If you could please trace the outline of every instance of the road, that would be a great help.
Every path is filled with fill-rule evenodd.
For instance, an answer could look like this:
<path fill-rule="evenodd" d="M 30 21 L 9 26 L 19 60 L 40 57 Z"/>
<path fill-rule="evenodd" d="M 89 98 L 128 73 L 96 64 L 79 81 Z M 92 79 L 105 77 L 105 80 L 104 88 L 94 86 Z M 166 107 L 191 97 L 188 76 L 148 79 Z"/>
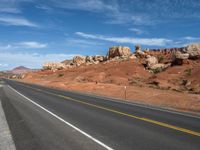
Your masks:
<path fill-rule="evenodd" d="M 80 93 L 60 90 L 48 88 L 36 85 L 26 84 L 10 80 L 2 79 L 4 83 L 2 90 L 0 90 L 0 97 L 13 138 L 17 150 L 61 150 L 72 149 L 76 150 L 83 149 L 89 149 L 93 150 L 98 149 L 135 150 L 200 150 L 200 117 L 182 113 L 143 106 L 144 105 L 133 104 L 96 96 Z"/>

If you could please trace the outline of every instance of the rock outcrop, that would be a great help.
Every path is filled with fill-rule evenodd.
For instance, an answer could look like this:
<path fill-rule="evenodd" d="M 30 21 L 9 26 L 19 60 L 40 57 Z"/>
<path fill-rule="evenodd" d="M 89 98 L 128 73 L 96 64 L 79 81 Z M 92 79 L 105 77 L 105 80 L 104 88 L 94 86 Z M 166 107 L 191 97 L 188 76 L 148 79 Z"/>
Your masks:
<path fill-rule="evenodd" d="M 146 56 L 145 53 L 146 52 L 143 52 L 140 45 L 136 45 L 135 48 L 135 56 L 139 58 L 144 58 Z"/>
<path fill-rule="evenodd" d="M 157 58 L 153 56 L 147 55 L 147 56 L 144 62 L 143 63 L 145 67 L 150 68 L 155 65 L 158 64 L 158 59 Z"/>
<path fill-rule="evenodd" d="M 189 58 L 193 59 L 196 58 L 200 58 L 200 43 L 194 43 L 189 45 L 188 45 L 185 50 L 187 54 L 188 53 L 189 54 Z"/>
<path fill-rule="evenodd" d="M 76 66 L 80 66 L 82 64 L 86 63 L 86 57 L 84 56 L 75 56 L 74 55 L 73 62 Z"/>
<path fill-rule="evenodd" d="M 117 57 L 126 57 L 127 55 L 127 57 L 131 55 L 131 51 L 129 47 L 119 46 L 114 46 L 110 48 L 107 54 L 109 60 L 110 59 Z"/>
<path fill-rule="evenodd" d="M 185 63 L 185 61 L 186 63 L 189 57 L 189 54 L 187 53 L 183 53 L 179 51 L 177 51 L 173 53 L 172 59 L 173 65 L 181 65 Z"/>
<path fill-rule="evenodd" d="M 104 61 L 104 56 L 96 55 L 94 56 L 93 57 L 94 62 L 95 61 L 102 62 Z"/>
<path fill-rule="evenodd" d="M 51 70 L 55 71 L 56 70 L 60 70 L 66 68 L 65 64 L 58 62 L 47 62 L 43 64 L 43 69 L 46 70 Z"/>

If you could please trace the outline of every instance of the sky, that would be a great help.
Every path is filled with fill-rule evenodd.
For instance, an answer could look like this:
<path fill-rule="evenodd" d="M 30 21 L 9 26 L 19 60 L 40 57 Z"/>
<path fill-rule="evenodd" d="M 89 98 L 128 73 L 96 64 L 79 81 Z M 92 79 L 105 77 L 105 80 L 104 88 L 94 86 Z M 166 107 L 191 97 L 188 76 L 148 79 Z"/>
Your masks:
<path fill-rule="evenodd" d="M 72 59 L 74 55 L 105 55 L 110 47 L 116 45 L 129 46 L 134 51 L 135 44 L 139 44 L 144 48 L 156 48 L 181 47 L 191 43 L 200 41 L 200 0 L 0 0 L 0 70 L 9 70 L 18 66 L 24 66 L 35 69 L 40 68 L 44 62 L 55 61 L 60 61 L 68 59 Z"/>

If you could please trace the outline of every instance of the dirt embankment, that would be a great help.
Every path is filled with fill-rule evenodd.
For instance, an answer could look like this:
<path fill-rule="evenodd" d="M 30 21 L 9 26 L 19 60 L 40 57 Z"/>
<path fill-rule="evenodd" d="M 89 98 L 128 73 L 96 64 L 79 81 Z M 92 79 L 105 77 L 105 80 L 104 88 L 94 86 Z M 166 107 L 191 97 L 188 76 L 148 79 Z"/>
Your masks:
<path fill-rule="evenodd" d="M 86 92 L 93 93 L 106 96 L 124 99 L 124 86 L 127 86 L 127 99 L 130 101 L 142 103 L 184 111 L 188 111 L 193 112 L 200 114 L 200 94 L 193 92 L 200 90 L 200 60 L 191 60 L 188 64 L 184 64 L 180 66 L 174 66 L 169 68 L 162 72 L 155 74 L 151 73 L 147 70 L 145 70 L 143 65 L 135 59 L 117 62 L 119 61 L 115 61 L 107 63 L 98 63 L 100 64 L 85 66 L 87 65 L 82 65 L 78 67 L 55 71 L 46 70 L 44 71 L 39 71 L 26 74 L 25 78 L 20 81 L 26 82 L 64 89 L 69 90 L 73 90 Z"/>

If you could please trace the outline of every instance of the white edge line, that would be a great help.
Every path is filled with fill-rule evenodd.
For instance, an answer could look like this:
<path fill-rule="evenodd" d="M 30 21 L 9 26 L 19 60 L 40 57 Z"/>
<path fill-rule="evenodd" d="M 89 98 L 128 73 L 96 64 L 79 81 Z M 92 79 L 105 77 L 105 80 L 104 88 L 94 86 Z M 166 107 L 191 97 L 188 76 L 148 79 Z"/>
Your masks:
<path fill-rule="evenodd" d="M 35 102 L 30 99 L 19 92 L 13 88 L 9 85 L 7 86 L 21 96 L 29 101 L 43 110 L 47 112 L 62 122 L 63 122 L 69 126 L 76 130 L 87 137 L 100 145 L 105 148 L 109 150 L 113 150 L 114 149 L 106 145 L 97 139 L 88 134 L 77 127 L 66 121 L 60 117 L 53 113 L 48 110 L 42 106 Z"/>

